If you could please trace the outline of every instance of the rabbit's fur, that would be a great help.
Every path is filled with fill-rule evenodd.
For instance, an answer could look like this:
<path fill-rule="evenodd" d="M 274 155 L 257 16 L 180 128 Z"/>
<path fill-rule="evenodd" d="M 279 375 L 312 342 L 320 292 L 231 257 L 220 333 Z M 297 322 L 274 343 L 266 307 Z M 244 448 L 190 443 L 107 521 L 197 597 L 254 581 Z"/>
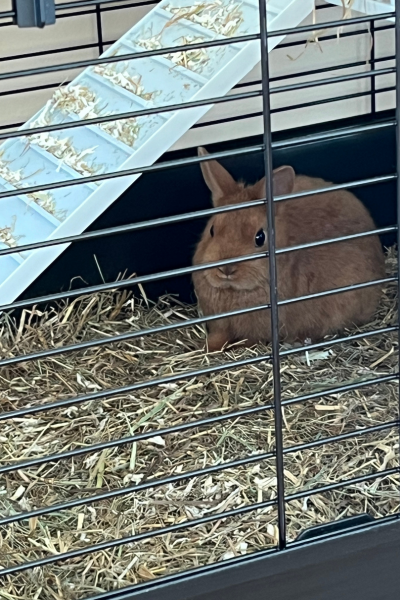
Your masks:
<path fill-rule="evenodd" d="M 385 274 L 384 254 L 377 235 L 276 255 L 278 299 L 283 300 L 382 278 Z M 375 225 L 365 206 L 350 191 L 340 190 L 275 203 L 276 248 L 281 248 L 373 230 Z M 376 310 L 381 294 L 381 286 L 375 285 L 366 288 L 293 303 L 279 307 L 280 340 L 289 342 L 320 339 L 328 334 L 368 322 Z M 270 299 L 268 257 L 193 273 L 193 281 L 201 310 L 205 316 L 269 303 Z M 193 261 L 195 265 L 238 257 L 268 250 L 266 206 L 261 206 L 215 215 L 211 218 L 196 249 Z M 225 344 L 242 341 L 248 346 L 271 340 L 270 310 L 266 309 L 248 314 L 207 322 L 209 351 L 221 350 Z M 203 176 L 211 192 L 214 207 L 265 198 L 265 178 L 254 185 L 247 186 L 238 182 L 215 160 L 201 163 Z M 274 196 L 330 186 L 325 180 L 296 175 L 291 167 L 285 166 L 274 171 Z M 265 243 L 260 247 L 256 247 L 255 236 L 261 231 L 265 232 Z M 206 155 L 207 151 L 199 147 L 199 155 Z M 262 234 L 257 237 L 259 243 L 264 239 Z"/>

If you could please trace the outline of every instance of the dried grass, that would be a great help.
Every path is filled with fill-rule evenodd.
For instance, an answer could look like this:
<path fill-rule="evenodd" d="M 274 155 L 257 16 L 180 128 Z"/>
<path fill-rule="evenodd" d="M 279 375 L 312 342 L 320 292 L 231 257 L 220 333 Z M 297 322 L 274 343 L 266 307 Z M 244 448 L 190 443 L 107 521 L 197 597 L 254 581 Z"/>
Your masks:
<path fill-rule="evenodd" d="M 99 170 L 100 166 L 94 166 L 86 161 L 87 157 L 94 153 L 96 147 L 92 148 L 88 148 L 79 152 L 73 146 L 71 138 L 59 138 L 48 133 L 34 134 L 28 138 L 27 144 L 35 144 L 51 154 L 60 161 L 57 168 L 60 169 L 64 163 L 79 173 L 84 176 L 89 176 L 93 175 Z"/>
<path fill-rule="evenodd" d="M 42 192 L 30 193 L 26 195 L 29 199 L 37 204 L 42 208 L 57 218 L 61 221 L 65 219 L 66 215 L 66 212 L 57 210 L 53 195 L 47 191 L 40 191 Z M 12 170 L 6 161 L 0 159 L 0 176 L 17 189 L 20 190 L 29 185 L 29 184 L 23 181 L 27 179 L 27 177 L 22 169 L 16 170 Z M 11 225 L 6 228 L 4 229 L 9 229 Z M 2 154 L 0 151 L 0 158 Z"/>
<path fill-rule="evenodd" d="M 202 2 L 195 2 L 187 6 L 176 6 L 172 3 L 163 8 L 175 16 L 168 24 L 172 24 L 182 19 L 188 20 L 221 36 L 232 37 L 236 34 L 240 26 L 244 22 L 243 14 L 240 3 L 229 1 L 216 0 L 210 3 Z"/>
<path fill-rule="evenodd" d="M 18 243 L 22 236 L 16 236 L 15 231 L 16 217 L 14 217 L 10 225 L 0 229 L 0 242 L 1 242 L 11 248 L 14 248 L 18 246 Z"/>
<path fill-rule="evenodd" d="M 212 32 L 218 36 L 233 37 L 243 22 L 243 14 L 239 3 L 231 2 L 223 2 L 219 0 L 210 3 L 198 2 L 189 6 L 175 7 L 171 3 L 164 8 L 174 16 L 166 24 L 158 34 L 153 35 L 149 32 L 145 34 L 142 39 L 134 42 L 146 50 L 158 50 L 164 47 L 162 37 L 164 30 L 174 25 L 183 19 L 188 20 Z M 204 48 L 168 53 L 162 56 L 176 65 L 201 74 L 209 63 L 210 53 Z M 188 45 L 205 42 L 206 38 L 201 35 L 187 35 L 179 37 L 176 41 L 177 45 Z"/>
<path fill-rule="evenodd" d="M 208 63 L 210 59 L 209 53 L 203 48 L 197 49 L 189 49 L 186 51 L 180 51 L 169 53 L 162 55 L 165 59 L 170 61 L 175 65 L 188 69 L 201 74 Z M 137 44 L 145 50 L 158 50 L 164 48 L 161 37 L 162 37 L 162 31 L 160 34 L 154 35 L 138 41 Z M 206 42 L 206 39 L 202 36 L 197 36 L 189 35 L 187 36 L 183 36 L 177 39 L 177 45 L 189 45 Z"/>
<path fill-rule="evenodd" d="M 39 115 L 31 124 L 31 128 L 45 126 L 51 124 L 54 111 L 59 110 L 66 114 L 76 114 L 81 120 L 96 118 L 113 114 L 113 113 L 100 106 L 102 100 L 91 90 L 87 87 L 79 84 L 58 88 Z M 104 123 L 95 126 L 100 128 L 110 135 L 128 146 L 133 147 L 140 133 L 140 126 L 137 120 L 133 117 Z"/>
<path fill-rule="evenodd" d="M 272 450 L 274 445 L 273 411 L 194 429 L 184 434 L 156 435 L 160 428 L 272 402 L 272 372 L 270 363 L 263 363 L 170 384 L 2 423 L 0 434 L 3 464 L 153 430 L 153 439 L 1 476 L 0 480 L 0 514 L 5 515 L 176 474 Z M 5 566 L 175 524 L 199 517 L 276 497 L 274 460 L 263 461 L 106 500 L 0 529 L 0 565 Z M 82 558 L 6 577 L 0 597 L 72 600 L 273 546 L 277 540 L 276 511 L 272 506 L 264 510 L 100 552 Z M 201 325 L 12 367 L 0 369 L 0 402 L 4 411 L 140 381 L 267 352 L 269 348 L 239 349 L 208 355 L 204 352 L 205 335 Z M 196 309 L 165 297 L 154 307 L 119 292 L 82 297 L 48 312 L 26 311 L 16 327 L 5 315 L 0 320 L 0 355 L 5 357 L 188 319 L 196 315 Z M 283 398 L 398 371 L 397 334 L 362 339 L 330 348 L 331 352 L 309 354 L 294 355 L 281 360 Z M 284 444 L 290 446 L 398 419 L 398 385 L 394 382 L 284 407 Z M 286 493 L 290 493 L 398 465 L 398 432 L 394 429 L 285 455 Z M 378 518 L 399 511 L 398 476 L 382 478 L 288 503 L 287 510 L 288 535 L 292 541 L 303 528 L 366 511 Z M 398 323 L 396 285 L 388 285 L 374 323 L 370 323 L 364 330 Z M 390 249 L 387 260 L 388 274 L 396 271 L 396 256 Z"/>
<path fill-rule="evenodd" d="M 108 80 L 115 85 L 120 87 L 147 101 L 152 101 L 155 95 L 159 94 L 159 91 L 147 92 L 142 84 L 142 76 L 137 73 L 131 73 L 129 69 L 130 65 L 130 61 L 123 61 L 113 65 L 107 64 L 98 65 L 94 67 L 94 72 Z"/>

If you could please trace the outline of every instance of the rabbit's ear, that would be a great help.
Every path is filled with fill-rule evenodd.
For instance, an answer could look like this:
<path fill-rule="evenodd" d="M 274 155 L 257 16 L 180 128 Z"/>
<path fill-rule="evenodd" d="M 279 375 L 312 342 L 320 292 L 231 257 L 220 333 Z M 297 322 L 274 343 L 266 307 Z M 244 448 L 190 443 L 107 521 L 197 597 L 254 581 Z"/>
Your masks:
<path fill-rule="evenodd" d="M 262 179 L 257 182 L 252 186 L 253 188 L 253 194 L 255 199 L 265 199 L 266 193 L 266 179 L 264 176 Z"/>
<path fill-rule="evenodd" d="M 293 168 L 289 166 L 283 166 L 273 171 L 273 184 L 274 196 L 279 196 L 289 194 L 293 192 L 295 180 L 295 172 Z"/>
<path fill-rule="evenodd" d="M 295 173 L 292 167 L 288 166 L 283 166 L 273 171 L 273 190 L 274 196 L 286 195 L 292 192 L 294 187 Z M 262 199 L 266 197 L 266 178 L 264 177 L 253 186 L 254 196 L 257 198 Z"/>
<path fill-rule="evenodd" d="M 222 205 L 221 199 L 225 198 L 229 204 L 229 197 L 236 193 L 238 190 L 238 185 L 233 178 L 221 164 L 215 160 L 211 160 L 209 161 L 201 162 L 200 165 L 205 182 L 212 194 L 212 198 L 214 206 Z M 207 156 L 208 152 L 204 149 L 206 148 L 198 147 L 198 156 Z"/>

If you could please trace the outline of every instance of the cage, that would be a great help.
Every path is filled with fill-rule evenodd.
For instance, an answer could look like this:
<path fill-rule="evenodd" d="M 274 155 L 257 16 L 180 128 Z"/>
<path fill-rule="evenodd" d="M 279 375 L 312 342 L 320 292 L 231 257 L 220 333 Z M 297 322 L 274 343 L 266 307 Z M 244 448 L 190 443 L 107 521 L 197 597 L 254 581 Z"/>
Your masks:
<path fill-rule="evenodd" d="M 399 508 L 398 229 L 399 111 L 397 54 L 400 40 L 397 3 L 392 0 L 262 0 L 197 2 L 193 0 L 28 2 L 2 0 L 0 15 L 0 424 L 0 597 L 81 600 L 144 598 L 259 598 L 275 594 L 282 600 L 390 599 L 398 596 Z M 382 286 L 380 305 L 366 324 L 349 326 L 322 339 L 288 343 L 278 337 L 279 312 L 294 299 L 279 297 L 279 255 L 295 251 L 280 246 L 274 235 L 277 205 L 295 201 L 303 192 L 278 196 L 271 187 L 272 170 L 290 164 L 297 173 L 331 182 L 329 191 L 351 190 L 371 213 L 375 227 L 361 233 L 345 233 L 307 244 L 332 251 L 335 244 L 378 235 L 385 254 L 386 276 L 309 294 L 304 301 Z M 271 341 L 246 347 L 233 343 L 222 351 L 208 351 L 206 329 L 219 315 L 199 312 L 191 276 L 211 265 L 192 265 L 195 247 L 210 217 L 239 210 L 235 204 L 214 208 L 200 167 L 215 158 L 237 179 L 252 183 L 267 175 L 264 197 L 251 201 L 265 210 L 270 281 Z M 211 264 L 220 267 L 258 258 L 260 254 L 225 258 Z M 232 309 L 224 315 L 256 314 L 264 305 Z M 206 146 L 210 156 L 197 156 L 197 146 Z"/>

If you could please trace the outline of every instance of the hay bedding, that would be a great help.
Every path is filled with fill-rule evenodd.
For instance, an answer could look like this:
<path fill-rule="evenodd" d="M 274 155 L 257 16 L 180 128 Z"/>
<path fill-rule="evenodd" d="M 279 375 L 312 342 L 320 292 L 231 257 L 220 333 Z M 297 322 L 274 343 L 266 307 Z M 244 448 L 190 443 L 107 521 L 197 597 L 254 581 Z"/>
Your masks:
<path fill-rule="evenodd" d="M 264 363 L 162 386 L 144 389 L 135 393 L 4 422 L 0 427 L 1 465 L 148 431 L 155 431 L 152 439 L 0 476 L 0 512 L 3 516 L 201 468 L 272 450 L 275 443 L 272 410 L 177 434 L 156 435 L 159 428 L 272 402 L 272 372 L 270 363 Z M 18 523 L 0 530 L 0 565 L 6 566 L 155 529 L 276 497 L 274 460 L 270 459 L 106 500 Z M 277 538 L 275 506 L 263 510 L 103 551 L 7 578 L 0 591 L 1 598 L 63 599 L 72 600 L 273 546 Z M 2 411 L 105 389 L 267 352 L 269 348 L 233 349 L 227 354 L 205 355 L 203 327 L 198 326 L 0 369 L 0 398 Z M 168 297 L 151 307 L 120 292 L 83 297 L 44 313 L 25 311 L 19 324 L 1 316 L 0 353 L 5 357 L 174 322 L 196 316 L 196 310 Z M 282 359 L 283 398 L 397 371 L 398 358 L 396 333 L 331 347 L 318 354 L 296 355 Z M 284 407 L 284 443 L 289 446 L 398 419 L 398 388 L 395 382 Z M 398 434 L 394 429 L 285 456 L 286 490 L 287 494 L 398 465 Z M 290 502 L 287 507 L 288 536 L 292 541 L 303 528 L 366 511 L 377 517 L 399 511 L 398 477 L 388 477 Z M 376 321 L 364 329 L 397 323 L 396 285 L 387 286 Z M 388 274 L 396 271 L 396 255 L 390 249 L 387 259 Z"/>

